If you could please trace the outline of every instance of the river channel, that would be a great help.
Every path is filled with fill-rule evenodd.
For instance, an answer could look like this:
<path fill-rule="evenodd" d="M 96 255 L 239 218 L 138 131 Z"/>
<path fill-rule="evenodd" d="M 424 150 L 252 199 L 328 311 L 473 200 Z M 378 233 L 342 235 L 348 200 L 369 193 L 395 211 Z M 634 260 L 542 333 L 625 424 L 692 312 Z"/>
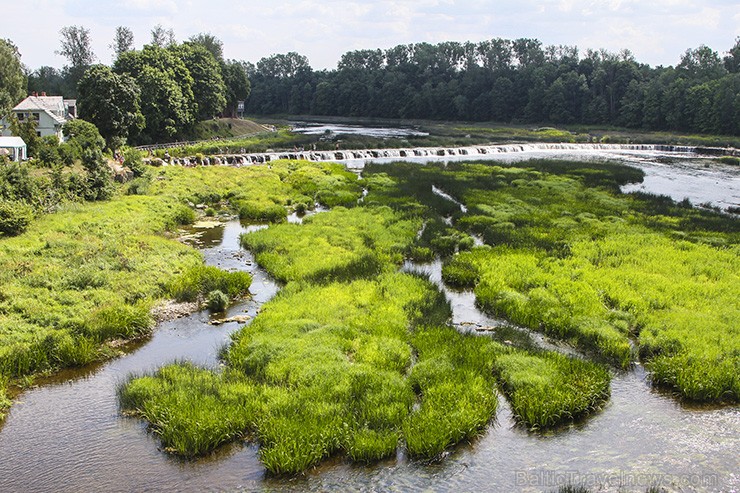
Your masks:
<path fill-rule="evenodd" d="M 257 446 L 247 443 L 228 444 L 207 457 L 190 460 L 177 459 L 161 451 L 157 439 L 140 420 L 120 416 L 115 389 L 130 373 L 141 374 L 176 360 L 190 360 L 199 365 L 218 367 L 217 351 L 240 326 L 235 322 L 214 326 L 207 311 L 160 324 L 150 339 L 128 348 L 125 355 L 105 363 L 56 375 L 19 394 L 0 432 L 0 492 L 293 491 L 551 491 L 565 483 L 582 483 L 597 491 L 644 491 L 653 484 L 671 491 L 740 491 L 740 407 L 693 407 L 651 387 L 648 376 L 641 366 L 613 374 L 611 398 L 604 408 L 586 420 L 546 434 L 532 433 L 516 425 L 507 402 L 502 397 L 496 419 L 479 439 L 454 448 L 441 463 L 423 464 L 407 459 L 402 451 L 393 459 L 369 466 L 351 465 L 340 457 L 328 460 L 304 476 L 290 479 L 268 478 L 257 457 Z M 613 154 L 561 152 L 557 158 L 617 159 L 644 168 L 647 180 L 628 189 L 643 189 L 725 208 L 740 204 L 739 170 L 690 155 L 621 152 Z M 253 274 L 252 298 L 232 306 L 227 314 L 256 316 L 261 305 L 280 289 L 239 245 L 238 235 L 252 227 L 232 221 L 203 232 L 194 243 L 202 250 L 207 263 L 225 269 L 247 270 Z M 449 290 L 440 283 L 440 262 L 428 264 L 404 264 L 404 270 L 425 272 L 445 292 L 454 310 L 453 321 L 459 329 L 485 335 L 503 324 L 476 310 L 473 293 Z M 540 151 L 496 157 L 503 161 L 557 156 Z M 562 351 L 572 350 L 535 334 L 534 344 Z M 364 163 L 351 162 L 348 167 L 360 170 Z"/>

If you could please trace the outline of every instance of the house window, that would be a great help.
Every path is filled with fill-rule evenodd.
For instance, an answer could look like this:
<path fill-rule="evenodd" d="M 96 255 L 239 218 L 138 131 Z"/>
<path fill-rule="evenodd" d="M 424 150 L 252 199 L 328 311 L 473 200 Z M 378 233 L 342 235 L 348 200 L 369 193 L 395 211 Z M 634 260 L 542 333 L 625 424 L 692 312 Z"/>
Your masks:
<path fill-rule="evenodd" d="M 36 131 L 38 137 L 41 137 L 41 133 L 40 131 Z"/>
<path fill-rule="evenodd" d="M 39 121 L 40 117 L 40 114 L 38 113 L 33 113 L 33 118 L 37 121 Z"/>
<path fill-rule="evenodd" d="M 19 121 L 23 121 L 25 117 L 25 114 L 23 113 L 19 113 L 17 114 L 17 118 Z"/>

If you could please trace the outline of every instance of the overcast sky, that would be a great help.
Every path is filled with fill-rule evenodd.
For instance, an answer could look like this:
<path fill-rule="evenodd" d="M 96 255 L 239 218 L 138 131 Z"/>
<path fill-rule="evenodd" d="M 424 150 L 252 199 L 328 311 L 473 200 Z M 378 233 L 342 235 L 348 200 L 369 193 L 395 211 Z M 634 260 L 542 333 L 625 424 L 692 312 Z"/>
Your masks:
<path fill-rule="evenodd" d="M 23 63 L 33 69 L 45 64 L 61 68 L 67 61 L 53 52 L 59 49 L 59 31 L 62 26 L 80 25 L 90 29 L 97 61 L 109 64 L 112 57 L 111 44 L 116 26 L 123 25 L 133 29 L 137 48 L 149 42 L 151 29 L 157 24 L 173 29 L 179 42 L 198 32 L 210 32 L 223 41 L 225 57 L 254 62 L 272 54 L 295 51 L 307 56 L 314 69 L 334 68 L 343 52 L 357 49 L 388 48 L 401 44 L 421 42 L 468 41 L 476 42 L 497 37 L 512 39 L 523 37 L 536 38 L 546 44 L 577 45 L 581 50 L 605 48 L 610 51 L 631 50 L 639 61 L 653 65 L 676 65 L 686 49 L 705 44 L 724 55 L 740 34 L 740 0 L 693 1 L 683 0 L 381 0 L 281 0 L 259 1 L 215 0 L 0 0 L 3 21 L 0 25 L 0 38 L 10 38 L 20 49 Z"/>

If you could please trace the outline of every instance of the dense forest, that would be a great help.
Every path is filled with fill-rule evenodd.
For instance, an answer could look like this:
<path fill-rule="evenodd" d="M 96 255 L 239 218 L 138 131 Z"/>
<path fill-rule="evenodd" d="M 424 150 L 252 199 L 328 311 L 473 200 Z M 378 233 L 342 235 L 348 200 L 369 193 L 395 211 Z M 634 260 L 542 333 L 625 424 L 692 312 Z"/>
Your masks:
<path fill-rule="evenodd" d="M 265 58 L 248 68 L 252 89 L 246 112 L 253 114 L 306 114 L 340 116 L 488 121 L 519 123 L 604 124 L 643 129 L 728 134 L 740 134 L 740 37 L 725 57 L 705 46 L 687 50 L 676 67 L 652 67 L 638 62 L 628 50 L 618 54 L 589 50 L 582 56 L 574 46 L 544 46 L 536 39 L 497 39 L 476 43 L 446 42 L 434 45 L 426 43 L 402 45 L 386 50 L 361 50 L 344 53 L 335 70 L 314 71 L 305 57 L 296 53 L 280 54 Z"/>
<path fill-rule="evenodd" d="M 246 100 L 247 115 L 308 115 L 478 121 L 492 121 L 504 123 L 605 125 L 642 129 L 729 135 L 740 135 L 740 37 L 728 52 L 721 54 L 704 45 L 685 51 L 676 67 L 654 67 L 638 62 L 628 50 L 617 53 L 588 50 L 582 55 L 576 46 L 544 46 L 538 39 L 494 39 L 478 43 L 467 42 L 419 43 L 380 49 L 345 52 L 334 70 L 313 70 L 306 56 L 293 52 L 263 58 L 256 63 L 224 59 L 221 41 L 211 34 L 200 33 L 179 44 L 171 31 L 155 25 L 150 42 L 141 49 L 134 49 L 132 30 L 120 26 L 110 47 L 116 56 L 112 66 L 96 65 L 87 28 L 70 26 L 61 29 L 61 51 L 70 63 L 60 70 L 46 66 L 20 75 L 20 54 L 9 39 L 0 48 L 0 58 L 7 61 L 4 79 L 13 87 L 0 101 L 7 111 L 27 90 L 78 98 L 79 116 L 97 126 L 111 149 L 129 143 L 165 142 L 186 137 L 197 121 L 236 114 L 237 101 Z"/>

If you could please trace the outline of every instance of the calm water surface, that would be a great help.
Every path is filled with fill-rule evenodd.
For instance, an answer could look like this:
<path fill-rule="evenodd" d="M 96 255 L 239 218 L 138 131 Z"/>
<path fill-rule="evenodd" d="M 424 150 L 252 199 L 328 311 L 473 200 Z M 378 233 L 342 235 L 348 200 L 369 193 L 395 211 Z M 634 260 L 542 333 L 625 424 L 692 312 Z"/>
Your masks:
<path fill-rule="evenodd" d="M 174 458 L 160 451 L 158 442 L 140 420 L 120 416 L 116 399 L 116 386 L 130 374 L 149 371 L 169 362 L 186 359 L 205 366 L 217 367 L 216 352 L 239 326 L 235 323 L 211 326 L 206 311 L 160 325 L 150 339 L 116 360 L 79 371 L 66 372 L 20 394 L 0 432 L 0 492 L 278 491 L 550 491 L 565 482 L 583 483 L 598 491 L 644 491 L 649 485 L 660 485 L 671 491 L 740 491 L 740 407 L 692 407 L 652 388 L 642 367 L 614 374 L 611 398 L 603 410 L 584 421 L 545 435 L 532 433 L 514 424 L 508 403 L 502 398 L 496 420 L 479 439 L 454 449 L 444 461 L 429 466 L 408 460 L 401 451 L 396 458 L 371 466 L 355 466 L 335 457 L 300 479 L 266 478 L 254 445 L 239 443 L 223 447 L 208 457 L 188 461 Z M 681 199 L 686 195 L 695 203 L 708 202 L 722 206 L 740 203 L 738 171 L 690 157 L 669 156 L 677 162 L 665 163 L 666 157 L 620 154 L 618 158 L 640 165 L 648 175 L 643 187 Z M 254 262 L 250 253 L 239 249 L 238 235 L 246 229 L 235 220 L 201 234 L 199 242 L 208 263 L 226 269 L 248 270 L 254 275 L 253 298 L 232 307 L 228 313 L 256 315 L 260 305 L 276 294 L 278 287 Z M 454 310 L 454 323 L 463 330 L 486 334 L 506 330 L 502 323 L 476 310 L 473 293 L 451 291 L 442 286 Z M 422 265 L 406 264 L 403 269 L 424 272 L 439 283 L 440 262 Z M 535 335 L 537 345 L 568 352 L 573 350 Z M 605 159 L 595 152 L 590 159 Z"/>

